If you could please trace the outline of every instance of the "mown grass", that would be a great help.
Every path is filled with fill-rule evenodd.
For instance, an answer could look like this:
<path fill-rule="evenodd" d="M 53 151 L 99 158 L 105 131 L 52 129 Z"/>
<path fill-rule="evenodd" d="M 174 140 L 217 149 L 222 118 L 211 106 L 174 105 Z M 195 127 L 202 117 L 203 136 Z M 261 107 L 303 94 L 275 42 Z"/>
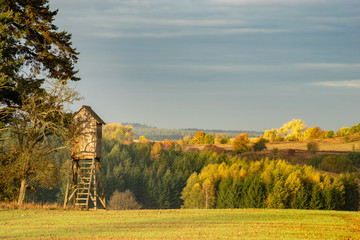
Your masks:
<path fill-rule="evenodd" d="M 125 211 L 85 211 L 43 210 L 0 210 L 0 238 L 5 239 L 208 239 L 274 239 L 278 238 L 285 239 L 360 239 L 360 213 L 356 212 L 289 210 L 248 209 L 232 210 L 147 210 Z"/>

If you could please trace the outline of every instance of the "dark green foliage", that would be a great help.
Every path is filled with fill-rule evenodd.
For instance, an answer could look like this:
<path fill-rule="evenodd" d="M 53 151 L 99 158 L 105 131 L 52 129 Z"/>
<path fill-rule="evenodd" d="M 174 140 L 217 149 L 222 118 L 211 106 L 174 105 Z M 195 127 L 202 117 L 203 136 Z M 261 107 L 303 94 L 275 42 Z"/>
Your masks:
<path fill-rule="evenodd" d="M 241 207 L 248 208 L 263 208 L 265 205 L 264 201 L 266 197 L 266 189 L 265 185 L 262 180 L 258 177 L 252 176 L 250 176 L 245 179 L 242 193 L 243 195 L 242 200 Z"/>
<path fill-rule="evenodd" d="M 242 178 L 238 178 L 238 179 L 234 181 L 230 178 L 225 178 L 220 181 L 218 188 L 216 192 L 216 207 L 219 208 L 239 208 L 241 204 L 242 193 L 243 185 L 243 180 Z"/>
<path fill-rule="evenodd" d="M 318 168 L 319 164 L 324 160 L 325 156 L 323 155 L 319 156 L 313 156 L 310 160 L 309 164 L 312 166 L 316 168 Z"/>
<path fill-rule="evenodd" d="M 302 185 L 297 193 L 295 197 L 291 203 L 290 207 L 296 209 L 308 209 L 309 207 L 309 192 L 306 186 L 307 185 Z"/>
<path fill-rule="evenodd" d="M 357 167 L 360 168 L 360 153 L 356 152 L 350 152 L 352 153 L 347 154 L 347 158 Z"/>
<path fill-rule="evenodd" d="M 345 203 L 343 206 L 342 210 L 358 211 L 360 206 L 359 205 L 360 201 L 359 184 L 355 175 L 351 174 L 343 174 L 341 175 L 340 176 L 340 182 L 342 182 L 344 186 L 345 196 L 344 194 Z"/>
<path fill-rule="evenodd" d="M 314 184 L 311 193 L 311 197 L 310 199 L 309 208 L 315 210 L 319 210 L 324 209 L 324 200 L 322 196 L 320 187 L 318 185 Z"/>
<path fill-rule="evenodd" d="M 267 140 L 263 138 L 262 138 L 255 143 L 254 144 L 252 147 L 254 151 L 261 151 L 267 149 L 266 144 Z"/>
<path fill-rule="evenodd" d="M 116 141 L 103 139 L 103 153 L 102 164 L 104 177 L 105 195 L 107 200 L 115 189 L 122 191 L 129 189 L 135 196 L 138 202 L 142 204 L 144 208 L 152 209 L 157 208 L 167 209 L 170 208 L 180 208 L 183 201 L 179 198 L 189 176 L 194 172 L 198 172 L 207 164 L 219 161 L 218 157 L 213 158 L 211 153 L 197 153 L 177 151 L 171 148 L 167 150 L 163 149 L 159 158 L 151 159 L 151 144 L 132 144 L 126 145 Z"/>
<path fill-rule="evenodd" d="M 0 102 L 5 105 L 10 106 L 16 106 L 21 105 L 21 101 L 20 96 L 32 93 L 39 89 L 44 81 L 44 77 L 55 79 L 70 80 L 80 80 L 76 75 L 77 71 L 74 69 L 74 65 L 77 61 L 77 54 L 76 49 L 72 47 L 71 39 L 71 35 L 65 31 L 58 31 L 58 29 L 53 23 L 58 11 L 51 11 L 49 5 L 49 0 L 39 0 L 35 1 L 19 0 L 2 0 L 0 3 L 1 14 L 0 21 L 0 82 L 4 84 L 4 87 L 0 88 Z"/>
<path fill-rule="evenodd" d="M 318 165 L 318 168 L 322 170 L 327 171 L 338 173 L 350 172 L 354 172 L 357 170 L 356 168 L 349 159 L 345 156 L 337 156 L 333 155 L 335 156 L 328 156 L 324 158 L 322 162 Z"/>

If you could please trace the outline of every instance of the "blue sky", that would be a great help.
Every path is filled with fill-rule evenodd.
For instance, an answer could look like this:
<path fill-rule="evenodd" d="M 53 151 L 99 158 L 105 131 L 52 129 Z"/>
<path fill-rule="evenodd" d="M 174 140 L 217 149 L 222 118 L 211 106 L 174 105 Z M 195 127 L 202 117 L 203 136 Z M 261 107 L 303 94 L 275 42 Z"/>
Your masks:
<path fill-rule="evenodd" d="M 263 130 L 277 127 L 294 118 L 303 119 L 309 127 L 319 126 L 326 130 L 337 130 L 343 126 L 351 126 L 360 122 L 360 18 L 360 0 L 179 0 L 50 0 L 51 9 L 60 9 L 55 22 L 60 29 L 64 29 L 73 34 L 73 44 L 81 52 L 77 66 L 82 80 L 74 85 L 84 98 L 74 109 L 79 108 L 82 104 L 89 105 L 107 122 L 137 122 L 164 128 L 201 128 L 206 129 Z"/>

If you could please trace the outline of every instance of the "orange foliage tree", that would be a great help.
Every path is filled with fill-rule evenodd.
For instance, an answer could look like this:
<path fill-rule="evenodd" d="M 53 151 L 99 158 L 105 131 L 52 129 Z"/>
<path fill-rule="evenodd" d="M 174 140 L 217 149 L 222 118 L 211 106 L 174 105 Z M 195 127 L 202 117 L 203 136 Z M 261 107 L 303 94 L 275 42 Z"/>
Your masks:
<path fill-rule="evenodd" d="M 241 133 L 243 134 L 239 134 L 235 139 L 233 145 L 233 149 L 234 151 L 239 153 L 244 152 L 250 151 L 251 148 L 250 145 L 249 135 L 246 133 Z"/>

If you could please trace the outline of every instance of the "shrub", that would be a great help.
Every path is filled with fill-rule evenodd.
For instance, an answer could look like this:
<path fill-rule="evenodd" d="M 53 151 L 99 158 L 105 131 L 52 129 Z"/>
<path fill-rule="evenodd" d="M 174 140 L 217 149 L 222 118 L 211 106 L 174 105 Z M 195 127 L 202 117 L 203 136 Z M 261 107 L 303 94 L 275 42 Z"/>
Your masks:
<path fill-rule="evenodd" d="M 287 155 L 290 156 L 295 156 L 295 150 L 293 149 L 288 149 L 287 151 Z"/>
<path fill-rule="evenodd" d="M 225 149 L 218 147 L 215 145 L 209 144 L 211 145 L 206 145 L 204 148 L 205 151 L 210 151 L 215 152 L 219 154 L 222 154 L 226 152 Z"/>
<path fill-rule="evenodd" d="M 360 167 L 360 153 L 354 152 L 350 152 L 352 153 L 347 154 L 347 158 L 357 167 Z"/>
<path fill-rule="evenodd" d="M 323 159 L 323 160 L 318 166 L 321 170 L 333 172 L 338 173 L 350 172 L 354 172 L 357 170 L 356 168 L 349 159 L 345 156 L 328 156 Z"/>
<path fill-rule="evenodd" d="M 209 134 L 206 134 L 204 138 L 204 144 L 214 144 L 214 139 L 213 135 Z"/>
<path fill-rule="evenodd" d="M 344 138 L 343 139 L 345 142 L 349 142 L 350 141 L 350 137 L 347 135 L 342 137 Z"/>
<path fill-rule="evenodd" d="M 319 156 L 313 156 L 310 160 L 309 164 L 312 166 L 316 168 L 318 168 L 319 164 L 324 160 L 325 156 L 323 155 Z"/>
<path fill-rule="evenodd" d="M 281 142 L 285 141 L 285 138 L 279 135 L 277 135 L 274 140 L 276 142 Z"/>
<path fill-rule="evenodd" d="M 348 128 L 347 127 L 343 127 L 337 131 L 336 135 L 339 136 L 344 136 L 348 135 L 347 132 L 348 132 Z"/>
<path fill-rule="evenodd" d="M 330 130 L 328 131 L 326 131 L 325 134 L 325 138 L 333 138 L 335 135 L 334 131 Z"/>
<path fill-rule="evenodd" d="M 307 150 L 312 153 L 314 154 L 319 150 L 318 143 L 316 142 L 308 142 L 306 146 L 307 146 Z"/>
<path fill-rule="evenodd" d="M 271 150 L 271 153 L 275 156 L 278 154 L 279 150 L 278 148 L 275 148 Z"/>
<path fill-rule="evenodd" d="M 129 190 L 125 190 L 124 192 L 120 192 L 117 190 L 116 189 L 110 198 L 109 203 L 109 209 L 112 210 L 131 210 L 138 209 L 142 208 L 142 205 L 136 201 L 136 199 L 133 193 Z"/>
<path fill-rule="evenodd" d="M 265 139 L 261 137 L 262 138 L 257 139 L 257 140 L 252 147 L 254 151 L 261 151 L 268 148 L 266 146 L 266 142 L 268 142 L 269 141 Z"/>

